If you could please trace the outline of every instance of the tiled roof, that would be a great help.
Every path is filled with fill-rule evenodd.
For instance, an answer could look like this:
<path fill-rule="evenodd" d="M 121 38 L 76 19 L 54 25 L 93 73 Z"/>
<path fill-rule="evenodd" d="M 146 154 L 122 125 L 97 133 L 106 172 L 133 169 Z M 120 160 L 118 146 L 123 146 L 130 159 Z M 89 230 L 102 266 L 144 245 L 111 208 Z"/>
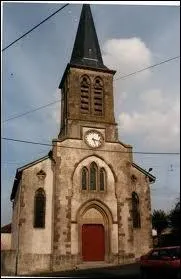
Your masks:
<path fill-rule="evenodd" d="M 11 233 L 11 223 L 6 225 L 1 228 L 1 233 Z"/>

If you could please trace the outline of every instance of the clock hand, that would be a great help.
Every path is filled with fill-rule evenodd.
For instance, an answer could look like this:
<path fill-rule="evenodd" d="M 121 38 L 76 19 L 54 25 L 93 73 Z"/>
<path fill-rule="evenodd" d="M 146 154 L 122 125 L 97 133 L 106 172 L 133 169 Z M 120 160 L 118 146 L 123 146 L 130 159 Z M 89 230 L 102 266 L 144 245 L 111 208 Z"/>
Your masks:
<path fill-rule="evenodd" d="M 94 138 L 92 138 L 93 141 L 100 141 Z"/>

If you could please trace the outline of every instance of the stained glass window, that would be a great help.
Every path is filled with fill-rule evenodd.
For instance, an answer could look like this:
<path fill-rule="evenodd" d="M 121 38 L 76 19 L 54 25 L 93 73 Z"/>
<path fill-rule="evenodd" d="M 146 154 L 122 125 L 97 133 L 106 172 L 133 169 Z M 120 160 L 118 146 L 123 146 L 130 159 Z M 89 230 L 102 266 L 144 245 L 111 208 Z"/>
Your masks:
<path fill-rule="evenodd" d="M 86 190 L 87 188 L 88 173 L 87 167 L 86 169 L 85 166 L 82 170 L 82 190 Z"/>
<path fill-rule="evenodd" d="M 103 191 L 104 191 L 105 185 L 105 172 L 104 168 L 101 168 L 100 171 L 100 190 Z"/>
<path fill-rule="evenodd" d="M 96 190 L 97 182 L 97 167 L 95 163 L 93 162 L 90 167 L 90 190 Z"/>
<path fill-rule="evenodd" d="M 40 188 L 36 191 L 34 201 L 34 227 L 37 228 L 44 228 L 45 226 L 45 207 L 46 199 L 44 190 Z"/>
<path fill-rule="evenodd" d="M 139 200 L 138 196 L 134 191 L 132 194 L 132 212 L 133 224 L 133 228 L 140 228 L 141 226 L 140 216 L 139 207 Z"/>

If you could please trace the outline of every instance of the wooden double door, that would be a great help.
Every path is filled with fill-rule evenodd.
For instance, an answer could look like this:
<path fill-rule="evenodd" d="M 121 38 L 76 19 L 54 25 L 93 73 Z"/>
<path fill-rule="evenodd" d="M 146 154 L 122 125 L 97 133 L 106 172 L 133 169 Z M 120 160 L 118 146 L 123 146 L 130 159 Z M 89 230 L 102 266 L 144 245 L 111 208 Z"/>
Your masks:
<path fill-rule="evenodd" d="M 82 226 L 82 255 L 83 261 L 104 261 L 105 253 L 105 235 L 104 226 L 101 224 L 85 224 L 83 225 Z"/>

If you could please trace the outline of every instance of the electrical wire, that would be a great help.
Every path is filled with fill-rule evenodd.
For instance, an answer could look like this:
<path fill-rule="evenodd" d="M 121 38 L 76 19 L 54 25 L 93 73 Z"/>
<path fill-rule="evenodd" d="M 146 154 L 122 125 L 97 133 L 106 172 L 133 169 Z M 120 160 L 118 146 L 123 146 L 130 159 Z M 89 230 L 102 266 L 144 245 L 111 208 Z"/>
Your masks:
<path fill-rule="evenodd" d="M 150 152 L 134 151 L 126 151 L 110 150 L 103 150 L 99 149 L 98 151 L 110 152 L 125 153 L 143 154 L 162 155 L 180 155 L 180 153 L 178 152 Z M 29 141 L 16 139 L 4 137 L 1 138 L 4 140 L 18 142 L 32 144 L 48 146 L 55 146 L 52 144 L 44 143 Z M 66 146 L 58 145 L 58 147 L 66 148 L 71 149 L 88 150 L 90 151 L 92 149 L 79 147 L 71 146 Z"/>
<path fill-rule="evenodd" d="M 62 10 L 67 6 L 70 4 L 66 4 L 60 8 L 49 16 L 42 21 L 38 24 L 25 33 L 21 36 L 8 45 L 1 50 L 4 51 L 9 48 L 9 47 L 13 45 L 18 41 L 24 37 L 28 34 L 30 33 L 46 21 L 56 14 Z"/>
<path fill-rule="evenodd" d="M 123 79 L 125 78 L 141 72 L 150 68 L 152 68 L 168 62 L 178 58 L 181 56 L 176 56 L 160 62 L 156 64 L 150 66 L 137 71 L 131 73 L 127 75 L 121 76 L 121 77 L 116 79 L 116 80 Z M 43 106 L 38 107 L 34 109 L 23 113 L 13 117 L 13 116 L 6 119 L 1 123 L 3 123 L 7 122 L 11 120 L 15 119 L 30 113 L 37 111 L 41 109 L 52 105 L 60 101 L 61 100 L 53 102 L 47 104 Z"/>
<path fill-rule="evenodd" d="M 141 69 L 134 72 L 130 73 L 126 75 L 120 76 L 121 77 L 114 79 L 117 80 L 123 79 L 136 74 L 142 72 L 151 68 L 153 68 L 162 64 L 167 63 L 171 61 L 179 58 L 181 56 L 176 56 L 171 58 L 170 58 L 160 62 L 147 67 Z"/>
<path fill-rule="evenodd" d="M 42 106 L 36 108 L 29 111 L 25 112 L 24 113 L 13 116 L 3 121 L 3 123 L 8 121 L 11 120 L 15 119 L 28 114 L 39 110 L 45 108 L 61 101 L 62 100 L 57 100 L 59 101 L 55 101 Z"/>

